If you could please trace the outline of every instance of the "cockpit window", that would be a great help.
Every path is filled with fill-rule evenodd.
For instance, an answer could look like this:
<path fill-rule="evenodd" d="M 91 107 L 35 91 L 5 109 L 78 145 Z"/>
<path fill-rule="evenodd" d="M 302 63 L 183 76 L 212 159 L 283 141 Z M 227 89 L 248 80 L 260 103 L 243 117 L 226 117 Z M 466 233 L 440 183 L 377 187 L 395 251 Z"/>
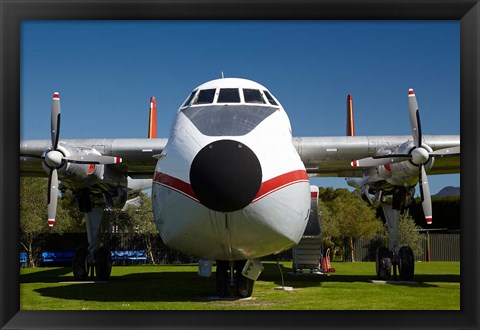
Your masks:
<path fill-rule="evenodd" d="M 268 91 L 264 91 L 264 93 L 267 98 L 267 99 L 271 105 L 273 105 L 278 106 L 277 102 L 276 102 Z"/>
<path fill-rule="evenodd" d="M 240 99 L 239 90 L 234 88 L 223 88 L 225 89 L 220 89 L 219 95 L 217 101 L 217 103 L 240 103 Z"/>
<path fill-rule="evenodd" d="M 189 106 L 191 102 L 197 91 L 195 91 L 197 90 L 193 91 L 184 103 L 182 107 L 184 107 Z"/>
<path fill-rule="evenodd" d="M 195 100 L 193 104 L 206 104 L 213 103 L 213 101 L 215 94 L 216 89 L 204 89 L 206 90 L 201 90 L 198 94 L 198 96 L 196 100 Z"/>
<path fill-rule="evenodd" d="M 243 89 L 244 98 L 246 103 L 252 103 L 261 104 L 265 104 L 265 102 L 259 90 L 253 89 Z"/>

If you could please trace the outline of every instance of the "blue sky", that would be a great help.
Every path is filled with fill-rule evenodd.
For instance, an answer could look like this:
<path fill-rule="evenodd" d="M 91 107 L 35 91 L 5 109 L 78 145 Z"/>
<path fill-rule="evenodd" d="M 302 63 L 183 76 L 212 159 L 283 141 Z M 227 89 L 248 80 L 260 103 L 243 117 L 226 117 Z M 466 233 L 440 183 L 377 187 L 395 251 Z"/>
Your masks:
<path fill-rule="evenodd" d="M 179 106 L 193 88 L 209 80 L 221 77 L 222 70 L 226 77 L 240 77 L 254 80 L 266 86 L 283 105 L 290 117 L 294 136 L 337 136 L 345 134 L 346 95 L 351 92 L 354 102 L 356 135 L 408 135 L 410 131 L 407 108 L 407 90 L 415 88 L 420 109 L 424 134 L 460 134 L 460 23 L 456 21 L 143 21 L 23 21 L 21 27 L 21 139 L 49 139 L 51 97 L 54 91 L 59 91 L 62 99 L 61 138 L 129 138 L 145 137 L 147 133 L 149 97 L 156 96 L 158 111 L 158 136 L 167 138 L 171 123 Z M 459 175 L 429 176 L 432 194 L 448 185 L 460 186 Z M 322 179 L 312 181 L 321 186 L 347 187 L 343 178 Z"/>

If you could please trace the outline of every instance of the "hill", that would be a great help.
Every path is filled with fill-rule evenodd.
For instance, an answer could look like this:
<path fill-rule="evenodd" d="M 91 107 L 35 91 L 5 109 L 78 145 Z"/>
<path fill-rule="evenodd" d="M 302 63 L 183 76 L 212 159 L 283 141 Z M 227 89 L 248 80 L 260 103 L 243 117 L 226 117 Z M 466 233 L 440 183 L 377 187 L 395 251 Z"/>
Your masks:
<path fill-rule="evenodd" d="M 433 197 L 441 197 L 456 196 L 460 196 L 460 187 L 447 186 L 447 187 L 442 188 L 438 193 L 432 196 Z"/>

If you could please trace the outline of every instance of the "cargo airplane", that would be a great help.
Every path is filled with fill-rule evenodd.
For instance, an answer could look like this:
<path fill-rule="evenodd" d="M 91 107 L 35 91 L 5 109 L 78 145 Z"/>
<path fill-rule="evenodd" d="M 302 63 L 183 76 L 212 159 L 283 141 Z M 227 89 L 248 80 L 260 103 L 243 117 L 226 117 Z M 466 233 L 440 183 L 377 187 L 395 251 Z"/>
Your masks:
<path fill-rule="evenodd" d="M 60 139 L 60 94 L 54 93 L 51 114 L 51 140 L 20 141 L 21 176 L 49 176 L 48 225 L 55 224 L 58 189 L 72 189 L 80 209 L 86 216 L 88 248 L 79 247 L 75 252 L 72 270 L 76 279 L 85 281 L 90 271 L 99 279 L 108 279 L 111 269 L 110 252 L 98 242 L 97 235 L 104 208 L 122 207 L 135 192 L 151 186 L 155 224 L 165 244 L 184 253 L 195 256 L 211 271 L 212 260 L 216 262 L 216 286 L 218 296 L 251 296 L 254 282 L 263 268 L 258 258 L 283 251 L 297 244 L 303 236 L 311 212 L 318 212 L 311 201 L 317 198 L 316 189 L 309 184 L 309 176 L 349 177 L 349 183 L 362 191 L 367 200 L 375 199 L 391 212 L 392 231 L 398 233 L 398 212 L 416 184 L 420 182 L 426 220 L 431 222 L 431 205 L 426 174 L 459 173 L 460 136 L 422 135 L 415 95 L 412 90 L 408 94 L 410 119 L 413 136 L 371 136 L 293 137 L 289 119 L 281 104 L 267 88 L 251 80 L 231 78 L 208 81 L 193 90 L 179 108 L 168 139 L 156 138 L 156 99 L 151 99 L 149 138 L 125 139 Z M 378 276 L 386 276 L 387 267 L 398 262 L 401 276 L 412 276 L 413 262 L 409 253 L 394 245 L 380 252 L 377 262 Z M 353 119 L 347 123 L 353 136 Z M 353 111 L 349 97 L 349 111 Z M 388 200 L 389 195 L 393 195 L 393 202 Z"/>

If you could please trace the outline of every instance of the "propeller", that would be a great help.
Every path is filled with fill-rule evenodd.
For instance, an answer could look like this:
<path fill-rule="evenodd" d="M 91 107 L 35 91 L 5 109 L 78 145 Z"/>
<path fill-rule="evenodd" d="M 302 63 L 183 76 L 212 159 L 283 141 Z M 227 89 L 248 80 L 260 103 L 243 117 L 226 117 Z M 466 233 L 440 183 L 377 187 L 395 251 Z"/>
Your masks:
<path fill-rule="evenodd" d="M 45 163 L 50 170 L 48 173 L 48 208 L 47 212 L 48 216 L 48 224 L 51 228 L 55 223 L 58 195 L 58 169 L 63 166 L 64 162 L 83 164 L 102 164 L 104 165 L 117 164 L 122 162 L 122 158 L 118 157 L 93 154 L 83 155 L 71 155 L 67 157 L 58 149 L 58 145 L 60 134 L 61 113 L 60 106 L 60 96 L 58 92 L 54 92 L 51 111 L 51 147 L 45 152 L 43 156 L 33 155 L 20 155 L 26 157 L 33 157 L 43 159 Z"/>
<path fill-rule="evenodd" d="M 430 153 L 422 144 L 422 131 L 418 106 L 415 94 L 413 89 L 409 89 L 408 100 L 409 117 L 414 146 L 409 154 L 389 154 L 370 157 L 365 158 L 351 162 L 351 166 L 356 167 L 373 167 L 400 162 L 408 160 L 419 167 L 419 183 L 421 200 L 426 222 L 432 224 L 432 211 L 430 191 L 425 168 L 425 164 L 433 157 L 452 157 L 460 155 L 460 146 L 448 148 L 440 149 Z"/>
<path fill-rule="evenodd" d="M 54 224 L 56 215 L 58 194 L 58 175 L 57 168 L 62 165 L 62 154 L 57 150 L 60 130 L 60 97 L 58 92 L 54 92 L 51 111 L 51 138 L 52 150 L 45 155 L 45 161 L 50 168 L 48 188 L 48 205 L 47 214 L 48 224 L 51 228 Z"/>

